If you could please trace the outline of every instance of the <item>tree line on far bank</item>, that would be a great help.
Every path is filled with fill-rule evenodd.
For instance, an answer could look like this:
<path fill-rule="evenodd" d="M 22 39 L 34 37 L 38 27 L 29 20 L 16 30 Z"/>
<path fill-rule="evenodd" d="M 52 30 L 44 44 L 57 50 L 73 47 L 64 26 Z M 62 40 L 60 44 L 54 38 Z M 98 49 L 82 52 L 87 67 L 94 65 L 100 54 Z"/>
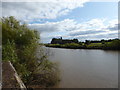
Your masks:
<path fill-rule="evenodd" d="M 118 38 L 114 39 L 111 39 L 107 40 L 101 39 L 103 40 L 85 40 L 85 42 L 80 42 L 76 39 L 72 39 L 75 40 L 77 40 L 77 42 L 73 42 L 70 40 L 68 39 L 64 41 L 68 41 L 69 42 L 63 43 L 58 43 L 60 42 L 59 39 L 56 39 L 54 43 L 53 42 L 53 38 L 51 42 L 53 43 L 50 44 L 45 44 L 45 46 L 49 47 L 64 48 L 79 49 L 97 49 L 112 50 L 120 50 L 120 39 L 116 39 Z M 61 40 L 63 41 L 65 40 Z"/>

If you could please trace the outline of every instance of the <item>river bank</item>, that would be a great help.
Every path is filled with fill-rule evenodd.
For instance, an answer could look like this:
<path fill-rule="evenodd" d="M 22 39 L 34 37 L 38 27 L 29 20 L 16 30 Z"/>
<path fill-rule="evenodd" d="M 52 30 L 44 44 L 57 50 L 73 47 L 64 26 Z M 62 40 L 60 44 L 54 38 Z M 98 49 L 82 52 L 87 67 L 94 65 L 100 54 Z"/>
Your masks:
<path fill-rule="evenodd" d="M 73 49 L 96 49 L 109 50 L 120 50 L 120 40 L 119 39 L 115 39 L 115 40 L 110 41 L 112 42 L 97 43 L 86 43 L 88 44 L 84 43 L 73 43 L 59 44 L 43 44 L 47 47 L 60 48 Z"/>
<path fill-rule="evenodd" d="M 80 48 L 76 47 L 78 48 L 74 47 L 73 48 L 67 47 L 63 47 L 51 46 L 46 46 L 45 47 L 55 48 L 59 48 L 63 49 L 61 48 L 66 49 L 79 49 L 92 50 L 112 50 L 116 51 L 120 50 L 120 49 L 103 49 L 102 47 L 98 48 L 89 48 L 85 47 L 81 48 L 80 46 Z"/>

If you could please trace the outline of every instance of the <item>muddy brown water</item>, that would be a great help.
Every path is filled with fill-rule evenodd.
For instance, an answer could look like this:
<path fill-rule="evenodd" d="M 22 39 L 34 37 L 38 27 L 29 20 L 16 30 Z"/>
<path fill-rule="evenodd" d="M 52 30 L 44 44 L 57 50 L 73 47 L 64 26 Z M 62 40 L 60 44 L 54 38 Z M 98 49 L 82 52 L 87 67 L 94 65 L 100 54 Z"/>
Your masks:
<path fill-rule="evenodd" d="M 96 50 L 78 49 L 69 49 L 55 48 L 51 48 L 45 47 L 45 49 L 49 50 L 50 54 L 49 58 L 51 61 L 59 63 L 60 72 L 61 80 L 58 86 L 56 87 L 63 88 L 117 88 L 118 86 L 118 51 L 114 51 Z"/>

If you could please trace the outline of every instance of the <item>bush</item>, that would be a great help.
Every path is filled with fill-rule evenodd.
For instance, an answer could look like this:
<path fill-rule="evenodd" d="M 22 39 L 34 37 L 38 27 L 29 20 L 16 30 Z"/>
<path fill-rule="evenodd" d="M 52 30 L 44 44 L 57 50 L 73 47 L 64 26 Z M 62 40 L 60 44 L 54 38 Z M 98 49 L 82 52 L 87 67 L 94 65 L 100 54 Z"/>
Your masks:
<path fill-rule="evenodd" d="M 16 63 L 17 60 L 18 62 L 18 57 L 17 57 L 15 45 L 14 41 L 10 43 L 9 39 L 6 44 L 6 46 L 5 44 L 2 48 L 2 54 L 3 52 L 2 57 L 4 61 L 9 61 L 9 59 L 12 63 Z"/>
<path fill-rule="evenodd" d="M 103 48 L 103 44 L 101 43 L 92 43 L 88 45 L 87 44 L 87 48 L 92 49 L 102 49 Z"/>
<path fill-rule="evenodd" d="M 39 45 L 39 34 L 36 30 L 32 30 L 28 28 L 26 24 L 21 24 L 13 17 L 9 17 L 5 18 L 2 18 L 2 47 L 3 45 L 2 52 L 2 60 L 5 61 L 11 61 L 18 73 L 23 81 L 27 86 L 31 85 L 32 82 L 43 85 L 48 86 L 56 84 L 56 83 L 59 79 L 55 73 L 57 73 L 56 65 L 48 60 L 46 54 L 42 53 L 44 52 L 41 45 Z M 38 47 L 41 48 L 41 52 L 40 50 L 39 55 L 41 55 L 41 58 L 38 58 L 36 55 Z M 39 83 L 37 82 L 41 82 L 41 78 L 37 76 L 39 76 L 43 75 L 44 83 Z M 48 82 L 50 83 L 50 82 L 54 84 L 48 84 Z M 50 76 L 48 75 L 53 75 L 54 73 L 54 76 Z M 45 77 L 49 77 L 48 79 Z M 56 77 L 56 79 L 53 78 Z"/>
<path fill-rule="evenodd" d="M 65 43 L 65 47 L 72 48 L 79 48 L 80 45 L 76 43 L 67 43 L 66 45 Z"/>
<path fill-rule="evenodd" d="M 120 50 L 120 40 L 116 39 L 110 42 L 106 42 L 103 48 L 104 49 L 119 50 Z"/>

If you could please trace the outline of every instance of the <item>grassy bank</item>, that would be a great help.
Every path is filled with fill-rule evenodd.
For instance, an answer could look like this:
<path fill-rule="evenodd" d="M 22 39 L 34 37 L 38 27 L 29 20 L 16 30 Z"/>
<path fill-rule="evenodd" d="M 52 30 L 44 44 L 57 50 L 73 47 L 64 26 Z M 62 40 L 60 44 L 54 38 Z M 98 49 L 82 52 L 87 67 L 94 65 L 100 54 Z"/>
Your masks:
<path fill-rule="evenodd" d="M 88 43 L 90 44 L 86 43 L 88 44 L 84 43 L 73 43 L 59 44 L 45 44 L 46 47 L 52 47 L 59 48 L 63 48 L 76 49 L 98 49 L 111 50 L 120 50 L 120 40 L 118 39 L 114 39 L 109 42 L 107 42 L 101 43 L 103 42 L 99 43 Z"/>
<path fill-rule="evenodd" d="M 54 63 L 48 60 L 47 55 L 42 48 L 42 45 L 39 45 L 39 38 L 40 40 L 39 33 L 35 30 L 33 30 L 29 28 L 28 27 L 26 24 L 20 24 L 20 22 L 13 17 L 12 16 L 10 17 L 2 18 L 1 21 L 2 23 L 0 24 L 2 27 L 2 60 L 5 61 L 11 61 L 11 62 L 14 66 L 17 71 L 17 72 L 27 87 L 35 86 L 44 87 L 54 86 L 59 80 L 59 77 L 57 64 Z M 36 53 L 38 46 L 40 49 L 39 53 L 37 52 L 40 57 L 38 58 L 36 55 Z"/>

